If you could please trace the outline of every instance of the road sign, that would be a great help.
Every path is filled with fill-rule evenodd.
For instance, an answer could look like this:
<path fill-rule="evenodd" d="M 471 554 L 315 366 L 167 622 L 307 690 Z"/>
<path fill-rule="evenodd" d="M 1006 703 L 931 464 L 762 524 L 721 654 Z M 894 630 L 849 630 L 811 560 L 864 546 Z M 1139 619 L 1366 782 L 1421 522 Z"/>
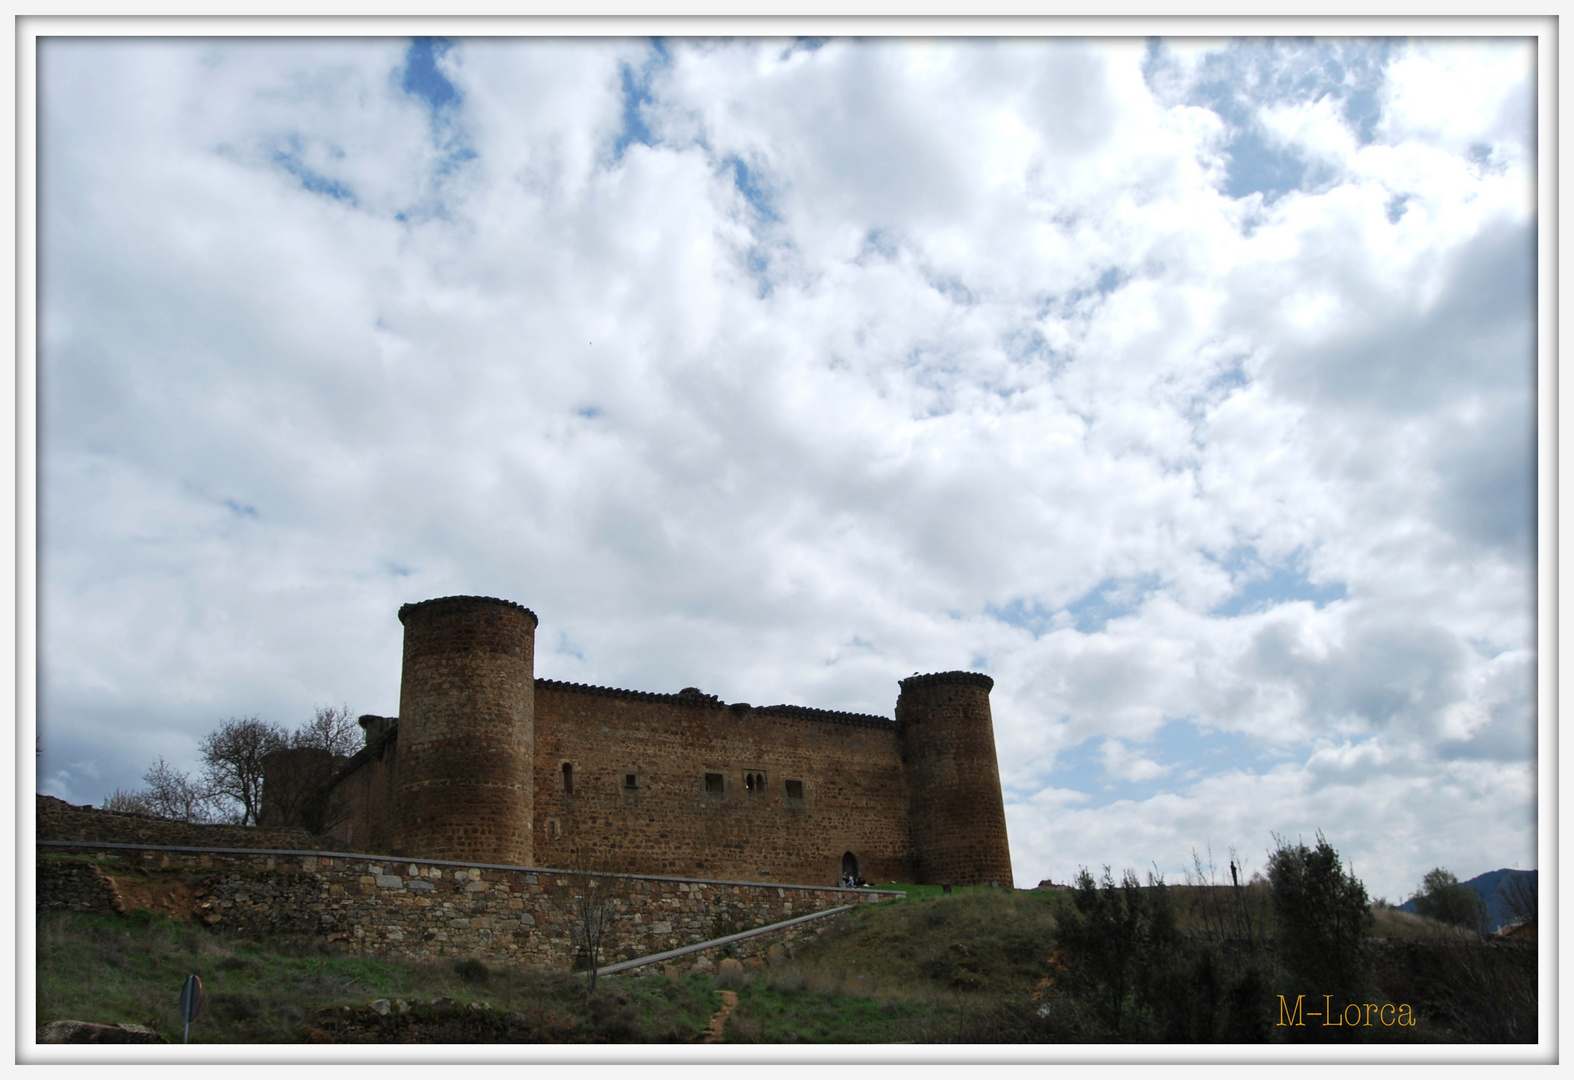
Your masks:
<path fill-rule="evenodd" d="M 189 1042 L 189 1033 L 190 1023 L 196 1018 L 205 1002 L 205 992 L 199 977 L 193 973 L 186 981 L 179 996 L 179 1011 L 185 1025 L 184 1042 Z"/>

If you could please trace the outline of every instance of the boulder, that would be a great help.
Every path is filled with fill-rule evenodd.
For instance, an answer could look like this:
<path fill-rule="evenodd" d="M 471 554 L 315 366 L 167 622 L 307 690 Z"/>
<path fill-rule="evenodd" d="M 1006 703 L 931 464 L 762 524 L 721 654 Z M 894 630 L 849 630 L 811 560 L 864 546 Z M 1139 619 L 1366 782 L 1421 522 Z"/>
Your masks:
<path fill-rule="evenodd" d="M 163 1044 L 169 1042 L 156 1032 L 144 1026 L 132 1024 L 102 1024 L 70 1020 L 61 1020 L 44 1025 L 39 1032 L 38 1043 L 68 1043 L 73 1044 L 96 1043 L 150 1043 Z"/>

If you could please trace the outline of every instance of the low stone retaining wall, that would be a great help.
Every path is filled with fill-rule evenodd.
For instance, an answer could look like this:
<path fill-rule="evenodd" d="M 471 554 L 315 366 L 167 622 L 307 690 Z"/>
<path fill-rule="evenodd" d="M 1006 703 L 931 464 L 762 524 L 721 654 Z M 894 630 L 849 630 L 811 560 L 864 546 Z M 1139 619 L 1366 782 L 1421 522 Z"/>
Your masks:
<path fill-rule="evenodd" d="M 113 866 L 101 872 L 83 855 L 117 860 L 139 876 L 138 893 L 163 876 L 191 889 L 191 917 L 238 934 L 315 936 L 357 954 L 413 959 L 474 956 L 486 962 L 562 970 L 573 966 L 572 901 L 583 892 L 585 876 L 574 872 L 385 858 L 334 852 L 207 850 L 144 846 L 128 847 L 91 843 L 39 844 L 38 905 L 41 910 L 104 910 L 106 891 L 87 888 L 94 875 L 116 877 Z M 631 959 L 705 941 L 828 908 L 883 899 L 896 894 L 865 890 L 604 874 L 615 900 L 603 950 L 603 964 Z M 823 930 L 829 919 L 742 941 L 731 947 L 736 956 L 762 954 L 774 944 Z"/>
<path fill-rule="evenodd" d="M 39 862 L 37 905 L 39 911 L 124 911 L 124 905 L 112 881 L 93 863 L 82 861 L 43 860 Z"/>
<path fill-rule="evenodd" d="M 239 848 L 308 850 L 329 846 L 344 850 L 344 842 L 314 835 L 301 828 L 264 827 L 176 822 L 139 814 L 118 813 L 70 804 L 51 796 L 37 795 L 35 804 L 38 840 L 60 840 L 201 847 L 214 849 Z"/>

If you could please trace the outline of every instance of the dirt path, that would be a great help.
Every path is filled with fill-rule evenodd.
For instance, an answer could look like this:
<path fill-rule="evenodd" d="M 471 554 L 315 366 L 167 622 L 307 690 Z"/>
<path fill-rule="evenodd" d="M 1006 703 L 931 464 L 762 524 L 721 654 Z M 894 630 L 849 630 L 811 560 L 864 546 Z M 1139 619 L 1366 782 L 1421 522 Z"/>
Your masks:
<path fill-rule="evenodd" d="M 737 1006 L 738 1001 L 736 992 L 725 990 L 717 991 L 723 1001 L 723 1005 L 713 1017 L 709 1025 L 706 1035 L 697 1041 L 704 1043 L 721 1043 L 725 1041 L 724 1031 L 727 1018 L 731 1011 Z"/>

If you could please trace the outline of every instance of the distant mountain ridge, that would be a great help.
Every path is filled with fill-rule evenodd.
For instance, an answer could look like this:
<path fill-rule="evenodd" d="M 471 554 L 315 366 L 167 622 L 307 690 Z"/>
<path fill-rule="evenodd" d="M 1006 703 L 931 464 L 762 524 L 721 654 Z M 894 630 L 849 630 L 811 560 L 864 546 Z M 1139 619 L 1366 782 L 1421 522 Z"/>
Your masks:
<path fill-rule="evenodd" d="M 1513 917 L 1500 893 L 1500 889 L 1512 876 L 1524 876 L 1530 878 L 1539 892 L 1538 870 L 1525 871 L 1505 868 L 1483 873 L 1461 884 L 1474 889 L 1483 899 L 1487 905 L 1489 930 L 1495 931 L 1513 922 Z M 1414 897 L 1398 906 L 1399 910 L 1416 913 L 1416 903 Z"/>

